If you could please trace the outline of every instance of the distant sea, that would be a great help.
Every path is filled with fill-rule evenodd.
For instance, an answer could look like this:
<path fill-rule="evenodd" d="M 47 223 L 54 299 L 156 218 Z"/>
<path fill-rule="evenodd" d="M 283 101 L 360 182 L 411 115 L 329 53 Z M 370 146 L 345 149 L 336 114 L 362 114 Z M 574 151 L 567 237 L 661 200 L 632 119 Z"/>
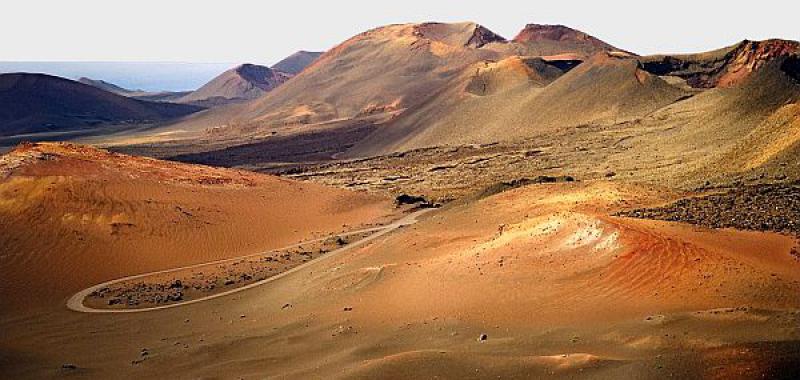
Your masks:
<path fill-rule="evenodd" d="M 130 90 L 159 91 L 185 91 L 197 89 L 219 74 L 239 64 L 236 63 L 195 63 L 173 62 L 26 62 L 18 62 L 0 61 L 0 73 L 18 72 L 43 73 L 75 80 L 82 77 L 106 81 Z"/>

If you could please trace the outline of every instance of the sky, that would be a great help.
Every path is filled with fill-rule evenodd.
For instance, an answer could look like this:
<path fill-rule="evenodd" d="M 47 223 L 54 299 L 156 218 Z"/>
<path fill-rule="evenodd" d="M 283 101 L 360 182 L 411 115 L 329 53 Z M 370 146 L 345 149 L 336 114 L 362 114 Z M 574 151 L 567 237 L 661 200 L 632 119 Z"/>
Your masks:
<path fill-rule="evenodd" d="M 195 88 L 218 73 L 221 67 L 231 67 L 240 63 L 272 64 L 298 50 L 324 51 L 360 32 L 386 24 L 431 21 L 453 22 L 474 21 L 510 39 L 528 23 L 562 24 L 584 31 L 620 48 L 640 54 L 700 52 L 731 45 L 744 39 L 782 38 L 800 40 L 800 28 L 797 24 L 800 2 L 765 0 L 741 3 L 692 0 L 646 1 L 562 1 L 447 0 L 337 1 L 154 0 L 3 0 L 0 33 L 3 37 L 0 61 L 76 61 L 151 62 L 147 65 L 130 65 L 120 68 L 115 65 L 45 65 L 5 65 L 17 71 L 45 72 L 72 78 L 86 76 L 118 82 L 130 88 L 180 90 Z M 175 67 L 183 68 L 173 83 L 161 83 L 159 78 L 167 78 Z M 206 65 L 170 65 L 163 62 L 202 63 Z"/>
<path fill-rule="evenodd" d="M 471 0 L 313 1 L 255 1 L 235 0 L 213 1 L 155 0 L 3 0 L 0 33 L 3 37 L 0 61 L 179 61 L 184 62 L 273 63 L 297 50 L 325 50 L 362 31 L 384 24 L 429 21 L 475 21 L 510 39 L 527 23 L 555 23 L 575 27 L 617 46 L 640 54 L 690 52 L 709 50 L 729 45 L 743 39 L 760 39 L 775 37 L 800 40 L 798 21 L 800 1 L 718 2 L 695 0 L 646 1 L 535 1 Z"/>

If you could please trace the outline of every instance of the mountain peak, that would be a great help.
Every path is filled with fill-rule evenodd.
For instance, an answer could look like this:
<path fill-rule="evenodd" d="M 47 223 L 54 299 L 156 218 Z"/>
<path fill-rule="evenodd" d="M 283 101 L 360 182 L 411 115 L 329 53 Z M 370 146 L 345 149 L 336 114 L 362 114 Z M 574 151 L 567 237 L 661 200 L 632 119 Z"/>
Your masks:
<path fill-rule="evenodd" d="M 453 46 L 458 46 L 478 48 L 493 42 L 505 42 L 506 39 L 483 26 L 473 22 L 450 23 L 432 22 L 424 23 L 413 25 L 413 34 L 418 37 L 440 42 Z"/>
<path fill-rule="evenodd" d="M 588 41 L 594 38 L 593 37 L 581 31 L 558 24 L 554 25 L 540 24 L 528 24 L 518 34 L 514 39 L 515 42 L 527 42 L 547 40 L 552 41 L 563 41 L 567 40 L 578 41 Z"/>
<path fill-rule="evenodd" d="M 482 25 L 476 24 L 474 30 L 473 35 L 467 42 L 466 46 L 471 46 L 479 48 L 489 43 L 494 42 L 506 42 L 506 39 L 490 30 Z"/>
<path fill-rule="evenodd" d="M 179 102 L 209 105 L 217 105 L 257 98 L 263 94 L 277 87 L 293 76 L 261 65 L 245 63 L 228 70 L 216 77 L 199 89 L 181 98 Z"/>
<path fill-rule="evenodd" d="M 272 69 L 282 72 L 294 75 L 298 74 L 315 61 L 324 53 L 322 52 L 316 52 L 300 50 L 285 58 L 272 66 Z"/>
<path fill-rule="evenodd" d="M 512 41 L 538 50 L 542 50 L 541 54 L 580 53 L 588 56 L 600 52 L 607 51 L 623 51 L 599 39 L 579 30 L 562 25 L 528 24 L 518 34 Z"/>

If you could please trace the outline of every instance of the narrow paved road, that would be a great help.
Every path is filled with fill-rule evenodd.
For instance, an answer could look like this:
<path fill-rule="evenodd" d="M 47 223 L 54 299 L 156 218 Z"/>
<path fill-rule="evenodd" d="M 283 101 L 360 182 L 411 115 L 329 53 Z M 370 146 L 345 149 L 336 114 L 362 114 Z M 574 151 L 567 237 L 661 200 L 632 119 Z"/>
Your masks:
<path fill-rule="evenodd" d="M 274 281 L 322 261 L 338 255 L 345 251 L 360 246 L 402 227 L 416 223 L 419 216 L 420 216 L 434 209 L 422 209 L 406 216 L 386 226 L 372 228 L 349 232 L 345 235 L 350 235 L 369 232 L 375 233 L 365 238 L 328 253 L 314 260 L 302 264 L 287 271 L 260 281 L 255 282 L 244 286 L 204 297 L 183 302 L 147 308 L 127 309 L 98 309 L 85 306 L 84 301 L 92 292 L 117 283 L 155 275 L 179 271 L 199 267 L 233 261 L 265 254 L 260 253 L 239 257 L 152 272 L 125 277 L 105 282 L 85 289 L 72 296 L 67 302 L 66 306 L 73 311 L 88 313 L 125 313 L 146 312 L 182 306 L 225 296 L 249 289 Z M 282 250 L 294 248 L 303 245 L 328 239 L 328 237 L 298 243 L 277 250 Z"/>

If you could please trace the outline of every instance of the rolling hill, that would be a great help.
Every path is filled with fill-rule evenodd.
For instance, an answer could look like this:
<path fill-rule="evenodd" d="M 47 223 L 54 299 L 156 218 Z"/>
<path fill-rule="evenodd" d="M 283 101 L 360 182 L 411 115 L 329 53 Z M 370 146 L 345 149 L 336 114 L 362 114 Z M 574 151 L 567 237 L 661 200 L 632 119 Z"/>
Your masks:
<path fill-rule="evenodd" d="M 203 109 L 196 106 L 149 102 L 124 97 L 92 86 L 58 77 L 41 74 L 16 73 L 0 75 L 0 135 L 5 136 L 23 134 L 74 130 L 112 124 L 136 124 L 149 123 L 181 117 Z"/>
<path fill-rule="evenodd" d="M 191 91 L 173 92 L 167 91 L 155 92 L 151 92 L 140 90 L 132 90 L 124 88 L 112 83 L 103 80 L 80 77 L 78 82 L 99 88 L 106 91 L 119 95 L 146 101 L 169 102 L 173 102 L 182 97 L 188 95 Z"/>
<path fill-rule="evenodd" d="M 90 147 L 69 144 L 41 143 L 20 146 L 0 158 L 0 244 L 3 248 L 1 265 L 4 279 L 0 294 L 2 309 L 30 306 L 44 300 L 57 301 L 84 286 L 134 272 L 157 270 L 255 253 L 345 229 L 344 225 L 355 226 L 373 221 L 392 212 L 392 203 L 384 198 L 248 172 L 174 163 L 111 153 Z M 44 282 L 37 280 L 46 277 L 53 281 Z"/>
<path fill-rule="evenodd" d="M 272 69 L 281 72 L 293 75 L 297 75 L 321 56 L 325 52 L 317 52 L 303 51 L 301 50 L 285 58 L 272 66 Z"/>
<path fill-rule="evenodd" d="M 97 80 L 85 77 L 80 77 L 77 81 L 84 84 L 99 88 L 100 89 L 120 95 L 124 96 L 128 96 L 133 93 L 142 92 L 139 90 L 131 90 L 123 88 L 112 83 L 107 82 L 103 80 Z"/>

